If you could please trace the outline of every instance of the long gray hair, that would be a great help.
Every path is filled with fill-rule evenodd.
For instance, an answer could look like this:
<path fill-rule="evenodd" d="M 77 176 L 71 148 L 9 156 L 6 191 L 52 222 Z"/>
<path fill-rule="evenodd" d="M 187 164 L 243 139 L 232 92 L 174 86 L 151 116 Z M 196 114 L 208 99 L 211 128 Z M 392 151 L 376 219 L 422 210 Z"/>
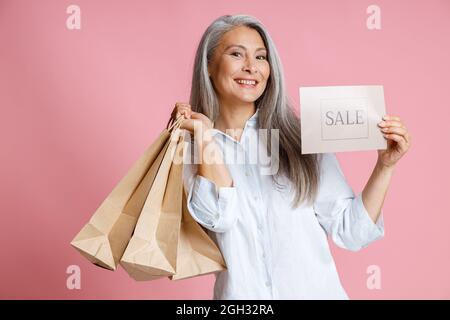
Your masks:
<path fill-rule="evenodd" d="M 301 155 L 301 138 L 300 121 L 291 107 L 285 84 L 283 68 L 274 43 L 262 23 L 252 16 L 246 15 L 224 15 L 215 20 L 206 30 L 201 39 L 197 49 L 193 70 L 190 103 L 193 111 L 203 113 L 213 121 L 217 119 L 219 112 L 219 102 L 208 73 L 208 64 L 213 56 L 214 51 L 225 33 L 239 26 L 245 26 L 256 30 L 262 38 L 267 50 L 267 57 L 271 71 L 264 93 L 255 102 L 255 107 L 259 109 L 258 116 L 258 122 L 259 128 L 268 129 L 268 141 L 270 141 L 271 129 L 279 129 L 279 155 L 272 155 L 271 150 L 271 144 L 266 142 L 267 152 L 272 158 L 276 156 L 279 163 L 279 170 L 273 177 L 275 183 L 280 187 L 279 176 L 287 177 L 295 189 L 295 197 L 291 206 L 296 207 L 306 199 L 310 204 L 317 196 L 320 175 L 318 156 L 314 154 Z"/>

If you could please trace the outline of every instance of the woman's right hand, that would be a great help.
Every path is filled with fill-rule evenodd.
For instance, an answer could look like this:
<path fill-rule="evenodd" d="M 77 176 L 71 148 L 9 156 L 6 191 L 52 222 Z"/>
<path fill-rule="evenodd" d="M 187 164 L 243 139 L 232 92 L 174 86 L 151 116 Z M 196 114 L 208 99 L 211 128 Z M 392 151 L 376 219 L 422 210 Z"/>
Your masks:
<path fill-rule="evenodd" d="M 180 128 L 185 129 L 189 131 L 194 135 L 194 125 L 200 125 L 202 128 L 204 130 L 213 128 L 212 122 L 208 117 L 203 114 L 192 111 L 191 106 L 187 103 L 177 102 L 174 109 L 172 113 L 172 118 L 177 119 L 180 115 L 184 116 L 184 120 L 181 123 Z"/>
<path fill-rule="evenodd" d="M 200 158 L 200 162 L 198 166 L 198 175 L 202 176 L 210 180 L 218 187 L 229 187 L 233 186 L 233 180 L 223 159 L 221 151 L 215 142 L 209 129 L 213 129 L 213 125 L 210 119 L 202 113 L 193 112 L 190 105 L 187 103 L 179 103 L 177 102 L 171 116 L 175 120 L 179 115 L 184 117 L 179 128 L 189 130 L 194 136 L 195 139 L 194 126 L 198 131 L 198 125 L 201 129 L 201 138 L 196 140 L 197 146 L 197 152 L 199 152 Z M 204 151 L 206 145 L 211 152 L 208 152 L 205 156 Z"/>

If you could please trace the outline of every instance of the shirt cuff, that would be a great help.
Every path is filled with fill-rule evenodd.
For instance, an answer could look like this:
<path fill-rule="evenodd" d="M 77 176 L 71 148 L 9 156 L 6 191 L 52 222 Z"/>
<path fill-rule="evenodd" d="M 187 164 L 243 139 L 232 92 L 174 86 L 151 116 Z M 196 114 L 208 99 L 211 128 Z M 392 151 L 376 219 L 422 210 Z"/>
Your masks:
<path fill-rule="evenodd" d="M 359 223 L 358 229 L 357 229 L 360 233 L 359 238 L 365 240 L 361 247 L 366 247 L 366 246 L 384 236 L 384 221 L 383 212 L 382 208 L 376 223 L 374 223 L 367 210 L 363 203 L 362 196 L 362 191 L 356 197 L 353 202 L 353 212 L 357 218 Z"/>
<path fill-rule="evenodd" d="M 221 187 L 217 188 L 215 183 L 204 177 L 197 174 L 188 195 L 187 205 L 193 219 L 206 228 L 215 232 L 224 232 L 230 229 L 234 224 L 237 218 L 236 201 L 236 187 Z"/>

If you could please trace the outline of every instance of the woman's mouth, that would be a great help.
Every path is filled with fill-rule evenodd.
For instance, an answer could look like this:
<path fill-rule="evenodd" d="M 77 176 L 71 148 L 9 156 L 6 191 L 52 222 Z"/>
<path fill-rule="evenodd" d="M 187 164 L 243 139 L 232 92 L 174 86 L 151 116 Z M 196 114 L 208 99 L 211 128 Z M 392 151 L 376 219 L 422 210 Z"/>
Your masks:
<path fill-rule="evenodd" d="M 238 79 L 233 80 L 241 87 L 246 88 L 254 88 L 256 87 L 258 82 L 254 80 L 248 80 Z"/>

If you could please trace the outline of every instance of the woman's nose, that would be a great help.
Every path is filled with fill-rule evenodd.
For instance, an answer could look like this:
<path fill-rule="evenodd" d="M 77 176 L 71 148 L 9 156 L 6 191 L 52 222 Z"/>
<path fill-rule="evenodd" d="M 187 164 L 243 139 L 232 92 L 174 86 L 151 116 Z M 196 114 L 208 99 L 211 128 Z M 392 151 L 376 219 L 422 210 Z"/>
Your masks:
<path fill-rule="evenodd" d="M 253 73 L 257 71 L 254 61 L 251 59 L 247 59 L 243 68 L 244 71 L 248 71 L 247 70 L 251 71 L 251 73 Z"/>

